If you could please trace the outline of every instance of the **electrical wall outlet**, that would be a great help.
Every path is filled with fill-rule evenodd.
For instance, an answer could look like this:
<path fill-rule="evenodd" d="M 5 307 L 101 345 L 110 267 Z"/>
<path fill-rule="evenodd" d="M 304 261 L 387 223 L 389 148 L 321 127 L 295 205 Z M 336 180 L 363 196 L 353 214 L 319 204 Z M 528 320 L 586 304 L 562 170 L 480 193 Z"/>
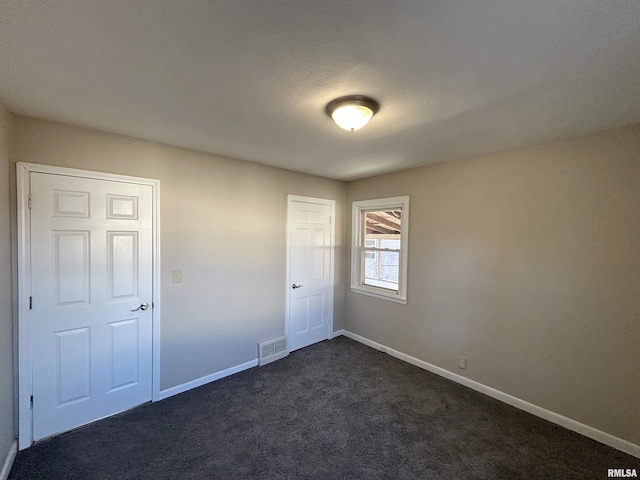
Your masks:
<path fill-rule="evenodd" d="M 172 282 L 175 283 L 181 283 L 182 281 L 182 271 L 180 270 L 173 270 L 172 273 Z"/>
<path fill-rule="evenodd" d="M 458 359 L 458 365 L 460 369 L 466 370 L 467 368 L 467 358 L 462 356 L 459 356 Z"/>

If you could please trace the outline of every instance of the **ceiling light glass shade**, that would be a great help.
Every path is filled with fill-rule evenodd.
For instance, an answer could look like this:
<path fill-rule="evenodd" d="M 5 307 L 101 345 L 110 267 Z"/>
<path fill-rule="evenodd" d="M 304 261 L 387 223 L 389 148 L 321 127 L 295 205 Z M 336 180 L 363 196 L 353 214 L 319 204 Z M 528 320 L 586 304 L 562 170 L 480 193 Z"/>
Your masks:
<path fill-rule="evenodd" d="M 327 113 L 340 128 L 349 131 L 355 131 L 365 126 L 377 111 L 379 107 L 378 103 L 374 100 L 367 97 L 356 95 L 344 97 L 336 99 L 329 103 L 326 108 Z"/>
<path fill-rule="evenodd" d="M 355 105 L 346 105 L 336 109 L 331 115 L 332 118 L 338 126 L 345 130 L 354 131 L 364 127 L 370 120 L 374 113 L 367 107 Z"/>

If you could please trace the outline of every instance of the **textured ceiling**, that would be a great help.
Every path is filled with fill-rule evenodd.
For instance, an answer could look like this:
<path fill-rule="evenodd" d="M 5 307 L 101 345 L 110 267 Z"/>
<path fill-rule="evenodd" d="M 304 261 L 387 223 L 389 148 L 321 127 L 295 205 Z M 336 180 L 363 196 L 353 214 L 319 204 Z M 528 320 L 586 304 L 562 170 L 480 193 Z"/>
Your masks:
<path fill-rule="evenodd" d="M 130 0 L 66 1 L 0 0 L 0 100 L 15 113 L 66 122 L 344 180 L 359 178 L 421 164 L 457 159 L 640 121 L 640 2 L 636 0 L 482 0 L 411 0 L 379 1 L 309 0 L 292 1 Z M 380 111 L 364 129 L 353 133 L 340 130 L 322 111 L 329 100 L 347 94 L 369 94 L 381 103 Z"/>

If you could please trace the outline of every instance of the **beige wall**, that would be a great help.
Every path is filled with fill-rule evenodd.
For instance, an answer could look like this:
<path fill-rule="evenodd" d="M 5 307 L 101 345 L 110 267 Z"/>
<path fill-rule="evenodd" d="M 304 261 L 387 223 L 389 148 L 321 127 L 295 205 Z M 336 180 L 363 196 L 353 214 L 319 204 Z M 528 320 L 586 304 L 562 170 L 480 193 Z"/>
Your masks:
<path fill-rule="evenodd" d="M 12 303 L 13 299 L 12 288 L 10 208 L 10 170 L 9 149 L 10 115 L 0 104 L 0 469 L 15 439 L 14 426 L 14 389 L 12 320 Z"/>
<path fill-rule="evenodd" d="M 345 329 L 640 445 L 639 378 L 640 352 L 640 125 L 472 160 L 430 166 L 349 183 L 344 183 L 57 123 L 13 116 L 12 160 L 155 178 L 161 179 L 162 265 L 162 385 L 165 389 L 256 358 L 256 343 L 284 332 L 286 193 L 335 199 L 337 215 L 336 295 L 335 330 Z M 351 293 L 344 283 L 350 274 L 343 260 L 350 257 L 342 243 L 351 200 L 410 194 L 411 212 L 408 306 Z M 0 277 L 0 460 L 13 440 L 11 355 L 11 291 L 8 274 Z M 0 123 L 0 264 L 3 273 L 10 271 L 9 234 L 9 161 L 6 154 L 7 116 Z M 172 269 L 183 269 L 183 284 L 171 283 Z M 457 370 L 457 355 L 468 357 L 468 371 Z"/>
<path fill-rule="evenodd" d="M 286 203 L 288 193 L 336 199 L 337 225 L 336 279 L 334 329 L 341 329 L 343 324 L 344 270 L 342 245 L 346 188 L 344 183 L 274 168 L 62 124 L 16 116 L 11 160 L 154 178 L 161 180 L 161 260 L 162 272 L 161 388 L 166 389 L 254 359 L 257 355 L 257 342 L 285 333 L 285 253 Z M 183 270 L 183 283 L 172 284 L 171 273 L 174 268 Z"/>
<path fill-rule="evenodd" d="M 410 194 L 408 304 L 404 306 L 347 291 L 345 302 L 345 329 L 634 443 L 640 444 L 640 199 L 640 125 L 466 161 L 429 166 L 348 183 L 348 201 Z M 457 369 L 457 355 L 468 357 L 468 371 Z"/>

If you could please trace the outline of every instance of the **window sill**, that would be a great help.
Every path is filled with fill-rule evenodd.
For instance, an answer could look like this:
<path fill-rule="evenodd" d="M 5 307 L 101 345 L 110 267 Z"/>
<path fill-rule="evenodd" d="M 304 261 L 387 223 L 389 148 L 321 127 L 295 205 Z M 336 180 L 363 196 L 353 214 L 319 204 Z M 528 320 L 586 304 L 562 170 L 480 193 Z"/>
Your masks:
<path fill-rule="evenodd" d="M 351 291 L 357 293 L 381 299 L 405 305 L 407 304 L 407 299 L 393 293 L 388 294 L 380 291 L 377 289 L 351 285 Z"/>

